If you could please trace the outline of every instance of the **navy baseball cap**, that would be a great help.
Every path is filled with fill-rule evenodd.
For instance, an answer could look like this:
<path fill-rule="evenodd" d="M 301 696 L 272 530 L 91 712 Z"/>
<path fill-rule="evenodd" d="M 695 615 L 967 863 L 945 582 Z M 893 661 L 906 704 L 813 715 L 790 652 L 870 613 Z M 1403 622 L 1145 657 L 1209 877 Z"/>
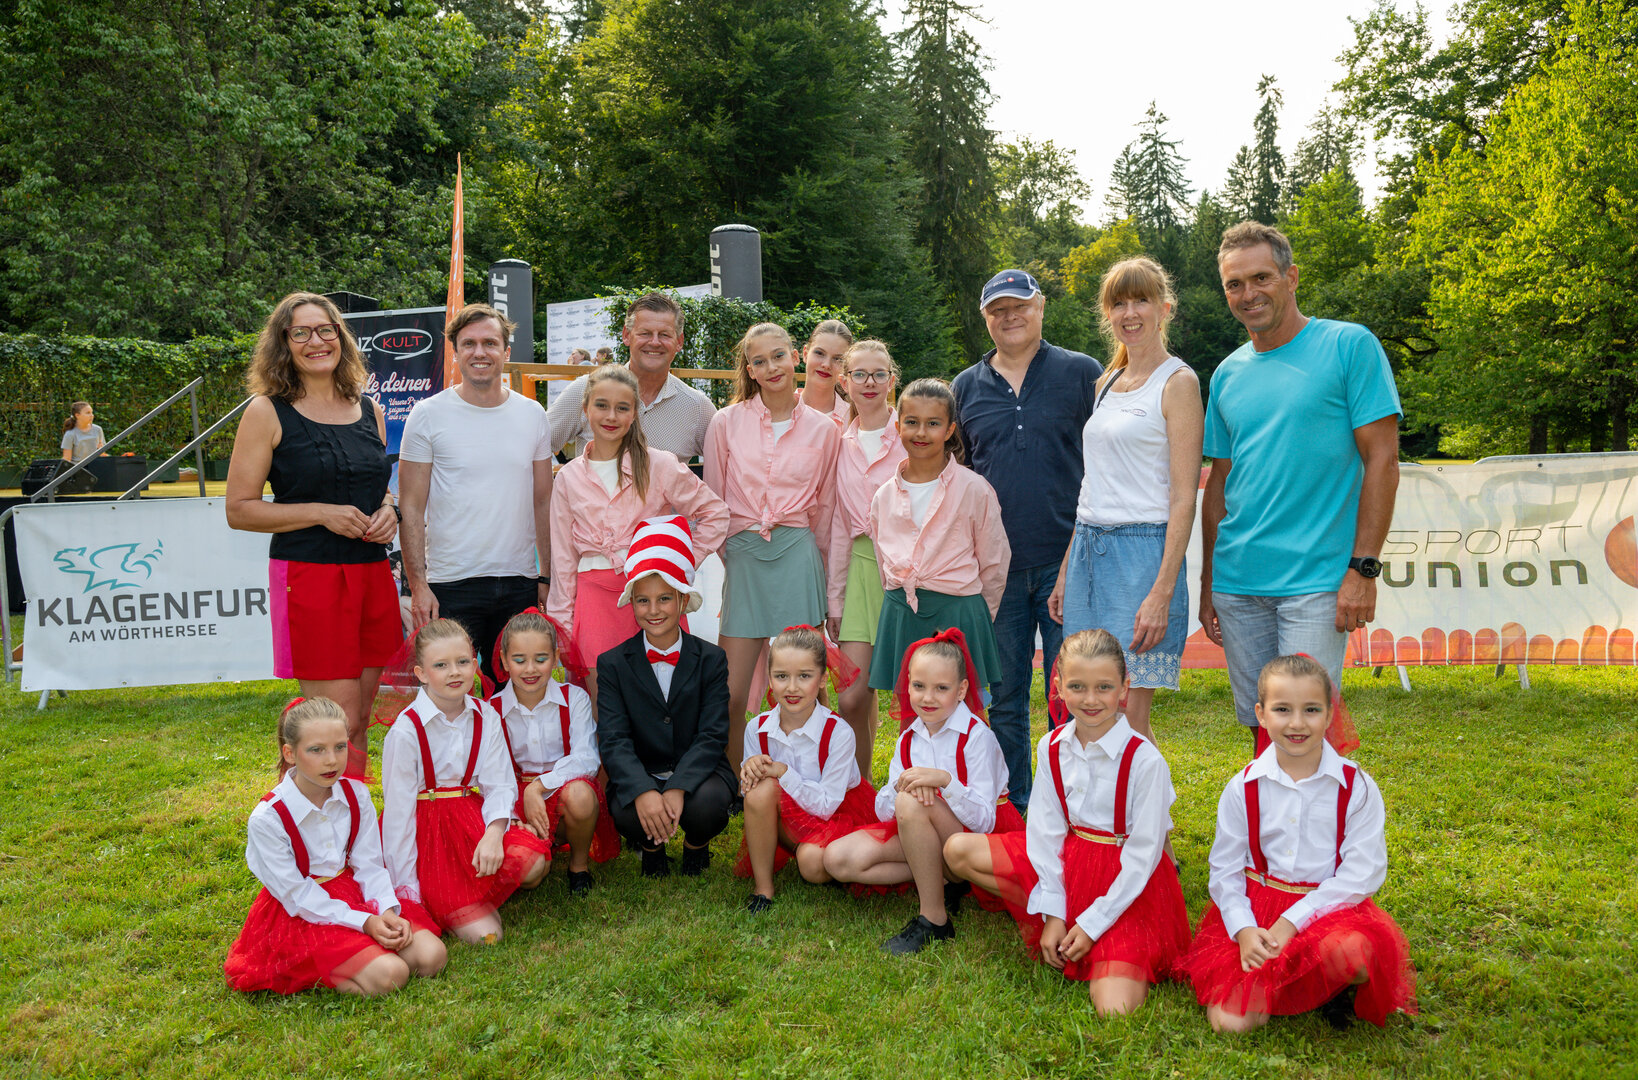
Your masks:
<path fill-rule="evenodd" d="M 980 309 L 981 313 L 996 299 L 1005 297 L 1024 299 L 1030 299 L 1042 292 L 1036 279 L 1028 273 L 1019 269 L 1006 269 L 997 274 L 988 281 L 981 294 Z"/>

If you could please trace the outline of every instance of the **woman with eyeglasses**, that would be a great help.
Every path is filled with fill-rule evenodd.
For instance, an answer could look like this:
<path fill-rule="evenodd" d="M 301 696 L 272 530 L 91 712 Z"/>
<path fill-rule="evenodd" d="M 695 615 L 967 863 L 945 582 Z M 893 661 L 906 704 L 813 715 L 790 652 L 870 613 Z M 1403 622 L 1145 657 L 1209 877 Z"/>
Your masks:
<path fill-rule="evenodd" d="M 893 477 L 907 454 L 896 433 L 897 415 L 892 404 L 898 369 L 885 344 L 877 340 L 864 340 L 849 347 L 842 358 L 840 381 L 847 383 L 855 414 L 843 429 L 836 470 L 836 502 L 828 551 L 828 630 L 845 655 L 862 672 L 869 672 L 884 593 L 873 542 L 868 534 L 870 508 L 874 494 Z M 853 730 L 860 774 L 869 777 L 878 715 L 876 693 L 862 677 L 841 692 L 838 711 Z"/>
<path fill-rule="evenodd" d="M 262 328 L 246 378 L 254 398 L 243 415 L 235 440 L 226 488 L 226 517 L 232 529 L 270 533 L 270 609 L 276 677 L 298 679 L 305 698 L 323 697 L 336 701 L 346 711 L 350 745 L 347 776 L 363 779 L 368 756 L 367 723 L 382 670 L 403 641 L 398 596 L 387 558 L 387 545 L 397 533 L 397 512 L 390 493 L 384 415 L 378 404 L 362 394 L 367 372 L 360 348 L 335 305 L 324 296 L 296 292 L 279 301 Z M 261 496 L 270 482 L 274 498 L 268 503 Z"/>

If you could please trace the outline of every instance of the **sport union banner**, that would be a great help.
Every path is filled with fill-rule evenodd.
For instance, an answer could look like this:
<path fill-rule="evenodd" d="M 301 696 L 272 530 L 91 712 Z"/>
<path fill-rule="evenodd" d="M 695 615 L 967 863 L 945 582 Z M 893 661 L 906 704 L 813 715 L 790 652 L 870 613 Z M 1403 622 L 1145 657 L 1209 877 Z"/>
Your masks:
<path fill-rule="evenodd" d="M 1634 634 L 1638 627 L 1638 549 L 1633 517 L 1638 508 L 1638 453 L 1491 458 L 1466 466 L 1402 466 L 1393 520 L 1383 549 L 1376 621 L 1350 641 L 1353 662 L 1360 665 L 1552 663 L 1592 665 L 1635 664 Z"/>
<path fill-rule="evenodd" d="M 170 498 L 120 502 L 44 504 L 19 507 L 15 516 L 18 556 L 27 599 L 22 689 L 87 689 L 273 678 L 266 535 L 228 529 L 223 498 Z"/>

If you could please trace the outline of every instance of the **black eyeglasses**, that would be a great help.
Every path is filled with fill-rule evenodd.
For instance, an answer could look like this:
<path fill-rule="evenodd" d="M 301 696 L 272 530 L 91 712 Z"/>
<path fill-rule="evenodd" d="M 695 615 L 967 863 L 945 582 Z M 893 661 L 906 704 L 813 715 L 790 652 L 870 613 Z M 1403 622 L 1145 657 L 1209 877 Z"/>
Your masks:
<path fill-rule="evenodd" d="M 339 336 L 339 326 L 333 322 L 310 327 L 306 326 L 293 326 L 286 329 L 286 336 L 294 343 L 305 343 L 315 334 L 323 341 L 333 341 Z"/>

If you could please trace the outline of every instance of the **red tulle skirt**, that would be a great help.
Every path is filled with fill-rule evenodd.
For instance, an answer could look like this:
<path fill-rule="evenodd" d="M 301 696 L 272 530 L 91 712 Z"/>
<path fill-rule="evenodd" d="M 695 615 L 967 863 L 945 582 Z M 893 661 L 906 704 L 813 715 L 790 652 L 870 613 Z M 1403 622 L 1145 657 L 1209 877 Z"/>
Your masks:
<path fill-rule="evenodd" d="M 998 805 L 994 825 L 989 835 L 1017 833 L 1022 838 L 1026 826 L 1023 816 L 1009 800 Z M 865 833 L 883 844 L 898 835 L 899 825 L 896 817 L 885 821 L 875 821 L 851 831 Z M 854 883 L 849 887 L 855 896 L 903 894 L 913 888 L 913 883 L 906 882 L 893 885 L 873 885 Z M 975 887 L 972 894 L 979 906 L 990 911 L 1006 911 L 1004 899 L 983 889 Z M 973 831 L 963 827 L 964 833 Z"/>
<path fill-rule="evenodd" d="M 1190 928 L 1176 868 L 1170 858 L 1163 856 L 1140 894 L 1082 959 L 1065 964 L 1064 976 L 1079 981 L 1116 977 L 1155 983 L 1174 976 L 1177 963 L 1189 946 Z M 993 868 L 1007 910 L 1016 920 L 1027 948 L 1038 961 L 1044 917 L 1027 913 L 1027 901 L 1039 878 L 1028 857 L 1024 833 L 991 836 L 990 845 Z M 1066 838 L 1061 854 L 1067 914 L 1079 914 L 1107 892 L 1120 872 L 1120 847 L 1089 841 L 1070 833 Z"/>
<path fill-rule="evenodd" d="M 550 858 L 550 842 L 514 826 L 505 831 L 503 862 L 495 874 L 479 878 L 472 866 L 472 856 L 485 830 L 481 795 L 469 794 L 458 797 L 416 801 L 417 868 L 423 905 L 445 928 L 457 928 L 494 913 L 499 906 L 515 892 L 538 858 Z"/>
<path fill-rule="evenodd" d="M 869 781 L 862 781 L 847 792 L 843 800 L 829 818 L 820 818 L 803 810 L 788 793 L 781 791 L 779 820 L 797 841 L 798 845 L 811 844 L 822 848 L 866 824 L 875 822 L 874 801 L 877 793 Z M 733 869 L 735 875 L 742 878 L 752 877 L 752 872 L 746 842 L 742 839 L 739 857 Z M 775 873 L 781 870 L 795 852 L 778 843 L 775 853 Z"/>
<path fill-rule="evenodd" d="M 1239 943 L 1229 937 L 1216 904 L 1206 909 L 1192 944 L 1178 968 L 1192 983 L 1202 1006 L 1218 1005 L 1236 1014 L 1292 1015 L 1315 1009 L 1345 989 L 1360 966 L 1368 970 L 1368 981 L 1357 988 L 1354 1012 L 1379 1027 L 1394 1010 L 1415 1014 L 1415 971 L 1410 962 L 1407 941 L 1395 922 L 1368 898 L 1360 904 L 1338 908 L 1320 916 L 1286 945 L 1282 953 L 1253 972 L 1241 971 Z M 1248 895 L 1258 926 L 1269 928 L 1300 895 L 1247 880 Z"/>
<path fill-rule="evenodd" d="M 597 818 L 589 851 L 590 860 L 604 864 L 621 854 L 621 840 L 609 813 L 604 789 L 591 778 L 574 778 L 552 792 L 544 801 L 549 823 L 548 842 L 553 841 L 561 820 L 560 801 L 561 792 L 571 784 L 579 783 L 587 785 L 595 794 L 597 801 Z M 525 820 L 521 793 L 513 814 L 521 821 Z M 554 847 L 554 854 L 568 854 L 569 846 L 566 841 Z"/>
<path fill-rule="evenodd" d="M 351 978 L 387 951 L 366 934 L 342 925 L 313 923 L 288 913 L 277 899 L 263 887 L 253 903 L 240 934 L 230 948 L 223 968 L 229 988 L 245 992 L 265 990 L 290 995 L 322 985 L 333 987 Z M 351 869 L 321 885 L 327 894 L 361 913 L 378 914 L 375 903 L 366 901 Z M 441 930 L 422 906 L 400 900 L 401 914 L 417 929 L 439 934 Z"/>

